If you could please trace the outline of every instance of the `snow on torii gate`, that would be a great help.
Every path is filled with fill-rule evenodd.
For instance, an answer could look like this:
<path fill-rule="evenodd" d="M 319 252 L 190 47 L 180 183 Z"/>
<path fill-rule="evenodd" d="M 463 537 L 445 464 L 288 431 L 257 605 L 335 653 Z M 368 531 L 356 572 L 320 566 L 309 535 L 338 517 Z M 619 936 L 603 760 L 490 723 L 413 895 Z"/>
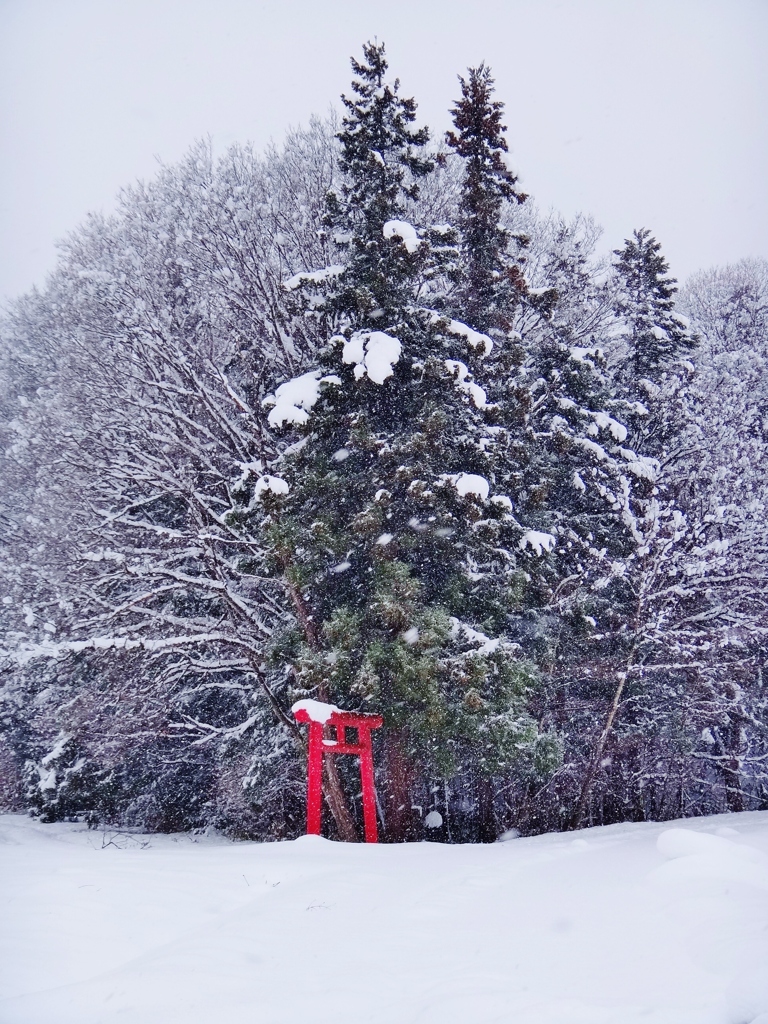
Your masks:
<path fill-rule="evenodd" d="M 366 843 L 378 842 L 376 815 L 371 730 L 383 726 L 382 716 L 378 715 L 342 711 L 337 706 L 306 698 L 295 703 L 291 709 L 297 721 L 309 724 L 307 803 L 307 834 L 320 836 L 322 817 L 322 772 L 324 755 L 333 756 L 344 754 L 358 755 L 360 759 L 365 836 Z M 358 730 L 358 740 L 357 744 L 347 742 L 346 728 L 352 728 Z M 336 739 L 324 738 L 323 733 L 326 726 L 334 727 Z"/>

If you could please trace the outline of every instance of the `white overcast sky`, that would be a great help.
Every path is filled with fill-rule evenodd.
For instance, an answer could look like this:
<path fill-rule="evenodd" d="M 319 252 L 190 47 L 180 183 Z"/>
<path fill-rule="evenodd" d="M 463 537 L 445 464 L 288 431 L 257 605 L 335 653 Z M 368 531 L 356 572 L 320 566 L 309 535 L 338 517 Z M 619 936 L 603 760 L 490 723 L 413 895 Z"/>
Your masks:
<path fill-rule="evenodd" d="M 312 113 L 324 114 L 350 84 L 349 59 L 369 37 L 385 40 L 392 72 L 419 104 L 419 117 L 437 133 L 448 127 L 447 109 L 458 94 L 456 74 L 483 60 L 491 64 L 506 111 L 511 151 L 524 185 L 541 206 L 590 213 L 604 226 L 604 248 L 616 248 L 634 227 L 648 226 L 658 237 L 678 279 L 701 268 L 768 251 L 768 0 L 353 0 L 0 0 L 0 300 L 41 284 L 56 262 L 55 243 L 92 210 L 109 211 L 122 184 L 154 174 L 158 161 L 176 162 L 195 139 L 209 134 L 218 153 L 233 141 L 279 142 L 287 126 L 305 123 Z"/>

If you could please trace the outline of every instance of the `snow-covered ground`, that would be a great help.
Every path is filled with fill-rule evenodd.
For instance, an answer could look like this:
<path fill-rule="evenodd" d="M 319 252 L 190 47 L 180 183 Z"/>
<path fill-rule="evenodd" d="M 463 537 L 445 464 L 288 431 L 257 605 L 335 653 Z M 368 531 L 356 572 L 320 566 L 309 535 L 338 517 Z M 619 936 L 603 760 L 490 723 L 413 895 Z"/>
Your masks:
<path fill-rule="evenodd" d="M 42 825 L 20 815 L 0 816 L 0 1016 L 1 1024 L 220 1024 L 295 1024 L 347 1021 L 389 1024 L 490 1024 L 768 1024 L 768 811 L 662 824 L 623 825 L 479 846 L 348 846 L 310 837 L 279 844 L 231 843 L 214 837 L 118 835 L 67 824 Z"/>

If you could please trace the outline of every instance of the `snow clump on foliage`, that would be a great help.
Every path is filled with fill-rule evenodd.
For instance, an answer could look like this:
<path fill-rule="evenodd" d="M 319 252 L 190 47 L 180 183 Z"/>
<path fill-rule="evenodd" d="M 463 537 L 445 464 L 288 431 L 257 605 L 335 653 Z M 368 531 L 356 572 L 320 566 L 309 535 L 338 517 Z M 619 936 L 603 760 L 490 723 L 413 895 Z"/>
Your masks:
<path fill-rule="evenodd" d="M 367 375 L 374 383 L 381 384 L 394 373 L 393 367 L 398 362 L 402 350 L 401 341 L 378 330 L 373 332 L 355 332 L 344 345 L 342 358 L 344 363 L 355 363 L 354 373 L 357 380 Z"/>
<path fill-rule="evenodd" d="M 463 337 L 472 349 L 479 350 L 481 355 L 486 356 L 490 355 L 493 348 L 493 342 L 488 335 L 477 331 L 462 323 L 455 320 L 451 320 L 448 327 L 448 332 L 457 336 Z"/>
<path fill-rule="evenodd" d="M 463 472 L 462 473 L 445 475 L 442 479 L 453 484 L 460 496 L 464 497 L 470 495 L 477 496 L 483 502 L 488 499 L 490 488 L 489 483 L 482 475 Z"/>
<path fill-rule="evenodd" d="M 445 362 L 446 369 L 457 378 L 456 382 L 458 389 L 468 395 L 478 409 L 483 409 L 488 407 L 486 390 L 479 385 L 467 379 L 469 375 L 469 371 L 465 364 L 461 361 L 447 359 Z"/>
<path fill-rule="evenodd" d="M 345 271 L 346 267 L 343 265 L 332 265 L 322 269 L 310 272 L 301 272 L 294 275 L 283 283 L 284 288 L 289 291 L 293 291 L 305 284 L 318 284 L 340 275 Z"/>
<path fill-rule="evenodd" d="M 287 482 L 281 478 L 269 475 L 265 475 L 258 480 L 254 488 L 254 500 L 259 501 L 265 491 L 269 491 L 274 494 L 287 494 L 289 490 L 289 486 Z"/>
<path fill-rule="evenodd" d="M 321 370 L 314 370 L 284 383 L 277 388 L 274 395 L 266 398 L 264 404 L 274 406 L 268 416 L 268 424 L 273 427 L 279 427 L 287 423 L 303 425 L 309 418 L 308 411 L 312 409 L 319 397 L 321 383 L 340 385 L 342 381 L 335 374 L 321 376 Z"/>
<path fill-rule="evenodd" d="M 390 239 L 394 237 L 400 238 L 408 253 L 413 254 L 419 247 L 421 242 L 414 227 L 410 223 L 398 220 L 390 220 L 385 223 L 383 229 L 383 234 L 386 239 Z"/>
<path fill-rule="evenodd" d="M 451 636 L 456 639 L 462 638 L 470 643 L 480 645 L 475 653 L 481 655 L 488 655 L 494 653 L 498 648 L 501 642 L 500 638 L 490 638 L 484 633 L 459 620 L 457 617 L 451 617 Z"/>
<path fill-rule="evenodd" d="M 465 339 L 468 344 L 474 351 L 478 351 L 481 357 L 489 356 L 493 348 L 493 341 L 489 336 L 476 330 L 457 320 L 448 319 L 445 329 L 448 333 Z M 445 316 L 433 310 L 428 310 L 431 325 L 439 325 L 445 322 Z"/>
<path fill-rule="evenodd" d="M 539 556 L 546 552 L 550 552 L 554 547 L 556 541 L 554 536 L 548 533 L 532 530 L 525 532 L 520 541 L 519 546 L 521 550 L 525 550 L 529 545 L 535 552 Z"/>

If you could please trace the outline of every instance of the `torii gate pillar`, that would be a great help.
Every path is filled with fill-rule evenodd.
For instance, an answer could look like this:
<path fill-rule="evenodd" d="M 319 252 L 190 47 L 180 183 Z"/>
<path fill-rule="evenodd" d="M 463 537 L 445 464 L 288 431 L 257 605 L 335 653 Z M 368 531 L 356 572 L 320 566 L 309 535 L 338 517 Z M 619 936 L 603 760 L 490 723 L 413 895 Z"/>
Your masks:
<path fill-rule="evenodd" d="M 371 735 L 371 730 L 382 726 L 383 720 L 380 715 L 366 714 L 342 711 L 334 705 L 327 704 L 311 699 L 296 702 L 291 709 L 298 723 L 309 723 L 308 777 L 307 790 L 307 834 L 320 836 L 322 820 L 322 779 L 323 757 L 344 754 L 353 754 L 360 758 L 365 837 L 367 843 L 378 842 Z M 346 732 L 348 728 L 357 729 L 358 743 L 347 742 Z M 335 730 L 335 738 L 324 738 L 324 730 L 328 725 Z"/>

